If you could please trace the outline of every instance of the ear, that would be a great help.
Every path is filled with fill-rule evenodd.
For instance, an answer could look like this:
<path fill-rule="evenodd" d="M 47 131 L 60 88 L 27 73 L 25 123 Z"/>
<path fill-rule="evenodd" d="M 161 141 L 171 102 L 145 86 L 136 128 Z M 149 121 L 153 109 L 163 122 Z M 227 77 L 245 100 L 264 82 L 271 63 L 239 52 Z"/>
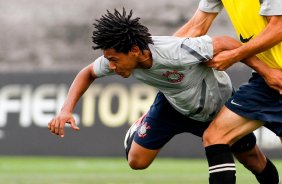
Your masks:
<path fill-rule="evenodd" d="M 141 51 L 139 47 L 135 45 L 135 46 L 132 47 L 130 51 L 132 55 L 137 56 L 138 56 Z"/>

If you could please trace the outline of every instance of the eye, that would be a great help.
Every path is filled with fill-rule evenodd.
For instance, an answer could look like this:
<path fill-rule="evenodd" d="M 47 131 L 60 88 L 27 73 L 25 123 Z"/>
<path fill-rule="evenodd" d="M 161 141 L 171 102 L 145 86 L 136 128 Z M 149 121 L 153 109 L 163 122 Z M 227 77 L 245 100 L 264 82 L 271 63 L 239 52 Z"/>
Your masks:
<path fill-rule="evenodd" d="M 117 63 L 116 62 L 119 60 L 117 58 L 111 58 L 107 59 L 111 62 Z"/>

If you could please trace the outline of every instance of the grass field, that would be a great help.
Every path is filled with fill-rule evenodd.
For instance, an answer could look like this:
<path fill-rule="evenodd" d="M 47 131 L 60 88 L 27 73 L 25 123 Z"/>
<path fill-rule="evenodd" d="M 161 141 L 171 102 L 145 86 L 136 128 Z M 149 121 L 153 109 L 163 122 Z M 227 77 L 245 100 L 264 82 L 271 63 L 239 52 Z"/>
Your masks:
<path fill-rule="evenodd" d="M 127 163 L 124 158 L 85 158 L 77 157 L 73 158 L 65 157 L 0 157 L 0 183 L 3 184 L 207 184 L 208 182 L 207 164 L 205 160 L 177 159 L 158 158 L 148 169 L 140 171 L 131 170 L 127 165 Z M 256 183 L 255 178 L 239 164 L 237 164 L 237 184 L 249 184 Z M 282 171 L 282 160 L 274 160 L 275 163 L 280 171 Z"/>

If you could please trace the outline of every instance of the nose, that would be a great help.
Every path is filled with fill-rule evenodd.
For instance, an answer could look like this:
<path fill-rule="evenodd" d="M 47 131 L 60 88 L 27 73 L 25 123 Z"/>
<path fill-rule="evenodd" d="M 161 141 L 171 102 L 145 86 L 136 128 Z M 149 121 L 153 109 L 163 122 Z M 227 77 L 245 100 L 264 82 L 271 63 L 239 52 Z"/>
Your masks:
<path fill-rule="evenodd" d="M 116 67 L 114 63 L 110 62 L 109 63 L 109 69 L 114 70 L 116 69 Z"/>

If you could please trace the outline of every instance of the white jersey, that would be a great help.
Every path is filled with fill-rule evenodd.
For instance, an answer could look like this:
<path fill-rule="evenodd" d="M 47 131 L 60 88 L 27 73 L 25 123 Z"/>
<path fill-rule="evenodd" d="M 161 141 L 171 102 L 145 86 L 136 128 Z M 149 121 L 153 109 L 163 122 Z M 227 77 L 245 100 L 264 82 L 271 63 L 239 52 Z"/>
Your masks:
<path fill-rule="evenodd" d="M 213 57 L 212 39 L 208 36 L 204 36 L 196 38 L 182 38 L 170 36 L 152 36 L 154 45 L 148 45 L 152 54 L 153 62 L 151 69 L 135 69 L 133 75 L 136 79 L 157 88 L 162 92 L 173 107 L 182 114 L 186 115 L 195 120 L 204 122 L 212 120 L 228 98 L 231 96 L 232 88 L 230 79 L 226 73 L 221 71 L 217 71 L 207 67 L 202 62 L 207 61 Z M 93 69 L 95 74 L 100 77 L 113 74 L 113 71 L 110 70 L 108 66 L 109 61 L 102 56 L 95 60 Z"/>

